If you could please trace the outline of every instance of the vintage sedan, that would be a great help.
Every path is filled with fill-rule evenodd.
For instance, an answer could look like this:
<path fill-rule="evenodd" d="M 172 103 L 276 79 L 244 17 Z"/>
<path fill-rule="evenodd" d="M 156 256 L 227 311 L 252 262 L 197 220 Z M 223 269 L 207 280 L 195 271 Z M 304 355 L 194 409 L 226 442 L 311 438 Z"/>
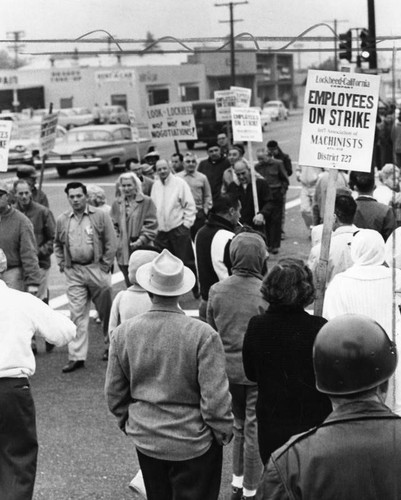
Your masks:
<path fill-rule="evenodd" d="M 55 167 L 60 177 L 65 177 L 70 169 L 97 167 L 102 174 L 111 174 L 116 167 L 127 167 L 130 161 L 143 157 L 151 145 L 151 140 L 146 135 L 146 129 L 139 128 L 139 137 L 137 141 L 133 140 L 132 131 L 128 125 L 96 125 L 73 128 L 65 136 L 47 156 L 46 167 Z"/>
<path fill-rule="evenodd" d="M 270 101 L 266 103 L 265 103 L 263 107 L 263 113 L 267 114 L 271 114 L 270 115 L 272 121 L 283 120 L 281 119 L 287 120 L 289 113 L 288 109 L 287 109 L 282 101 Z"/>
<path fill-rule="evenodd" d="M 35 159 L 39 161 L 40 151 L 40 140 L 41 122 L 36 120 L 24 120 L 13 124 L 9 148 L 8 163 L 10 165 L 14 165 L 24 163 L 32 164 Z M 67 132 L 65 128 L 59 125 L 58 124 L 56 131 L 56 143 L 58 143 Z"/>

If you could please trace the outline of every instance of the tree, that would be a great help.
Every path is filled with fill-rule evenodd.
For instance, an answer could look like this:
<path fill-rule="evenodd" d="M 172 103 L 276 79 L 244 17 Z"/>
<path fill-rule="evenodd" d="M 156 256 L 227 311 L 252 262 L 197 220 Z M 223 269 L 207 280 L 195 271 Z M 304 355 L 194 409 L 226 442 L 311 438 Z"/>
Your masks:
<path fill-rule="evenodd" d="M 156 40 L 153 34 L 149 31 L 147 31 L 146 36 L 146 40 L 144 44 L 145 49 L 146 48 L 148 47 L 156 41 Z M 161 50 L 160 45 L 157 43 L 151 47 L 147 52 L 149 52 L 157 50 Z"/>
<path fill-rule="evenodd" d="M 328 70 L 335 70 L 335 63 L 334 58 L 330 57 L 317 65 L 313 65 L 312 64 L 311 69 Z"/>
<path fill-rule="evenodd" d="M 0 69 L 15 69 L 15 58 L 10 56 L 8 52 L 5 50 L 0 50 Z M 23 67 L 26 63 L 25 59 L 18 58 L 18 67 Z"/>

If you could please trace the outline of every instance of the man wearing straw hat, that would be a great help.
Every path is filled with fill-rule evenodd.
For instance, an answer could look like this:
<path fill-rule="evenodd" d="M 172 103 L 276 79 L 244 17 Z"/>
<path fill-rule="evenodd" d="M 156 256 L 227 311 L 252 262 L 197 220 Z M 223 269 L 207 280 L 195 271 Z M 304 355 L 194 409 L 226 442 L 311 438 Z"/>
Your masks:
<path fill-rule="evenodd" d="M 231 398 L 229 394 L 222 343 L 217 333 L 208 325 L 186 316 L 179 306 L 179 297 L 192 289 L 195 282 L 195 275 L 166 249 L 152 261 L 138 268 L 136 278 L 138 283 L 151 294 L 153 304 L 149 311 L 125 322 L 115 329 L 112 336 L 109 361 L 106 376 L 105 391 L 109 408 L 116 417 L 121 430 L 133 438 L 144 480 L 148 498 L 156 500 L 167 500 L 175 498 L 189 498 L 193 500 L 218 500 L 220 486 L 222 463 L 222 446 L 230 441 L 232 434 Z"/>

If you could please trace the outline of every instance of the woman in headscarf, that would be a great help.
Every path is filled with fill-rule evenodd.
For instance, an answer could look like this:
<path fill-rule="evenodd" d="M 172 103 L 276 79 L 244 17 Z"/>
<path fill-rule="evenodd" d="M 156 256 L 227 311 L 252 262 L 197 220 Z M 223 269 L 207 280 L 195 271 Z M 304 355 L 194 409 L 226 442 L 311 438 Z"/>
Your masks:
<path fill-rule="evenodd" d="M 395 340 L 401 334 L 401 319 L 399 308 L 401 301 L 401 272 L 398 268 L 394 270 L 384 265 L 386 253 L 386 245 L 382 236 L 377 231 L 369 229 L 362 229 L 355 234 L 351 244 L 351 257 L 354 264 L 345 271 L 335 276 L 328 286 L 325 296 L 323 310 L 323 316 L 329 320 L 340 315 L 350 313 L 364 314 L 378 322 L 385 330 L 388 335 Z M 401 415 L 401 365 L 395 374 L 396 386 L 390 387 L 386 402 L 394 412 Z M 393 299 L 396 303 L 395 314 L 395 328 L 393 333 Z M 392 274 L 395 273 L 395 287 L 396 293 L 393 298 Z"/>

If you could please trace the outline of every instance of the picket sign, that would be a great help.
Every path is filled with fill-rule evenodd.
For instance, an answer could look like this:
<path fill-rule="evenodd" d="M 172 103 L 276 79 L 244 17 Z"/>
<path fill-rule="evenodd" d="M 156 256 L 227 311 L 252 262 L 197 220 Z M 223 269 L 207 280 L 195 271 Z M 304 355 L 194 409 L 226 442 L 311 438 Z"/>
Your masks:
<path fill-rule="evenodd" d="M 316 297 L 314 307 L 314 315 L 322 315 L 327 276 L 327 270 L 334 217 L 334 210 L 338 170 L 352 170 L 362 172 L 370 172 L 379 97 L 380 76 L 343 71 L 331 71 L 309 70 L 305 94 L 304 110 L 299 159 L 299 165 L 312 166 L 329 169 L 329 176 L 324 213 L 323 230 L 319 263 L 317 269 Z"/>

